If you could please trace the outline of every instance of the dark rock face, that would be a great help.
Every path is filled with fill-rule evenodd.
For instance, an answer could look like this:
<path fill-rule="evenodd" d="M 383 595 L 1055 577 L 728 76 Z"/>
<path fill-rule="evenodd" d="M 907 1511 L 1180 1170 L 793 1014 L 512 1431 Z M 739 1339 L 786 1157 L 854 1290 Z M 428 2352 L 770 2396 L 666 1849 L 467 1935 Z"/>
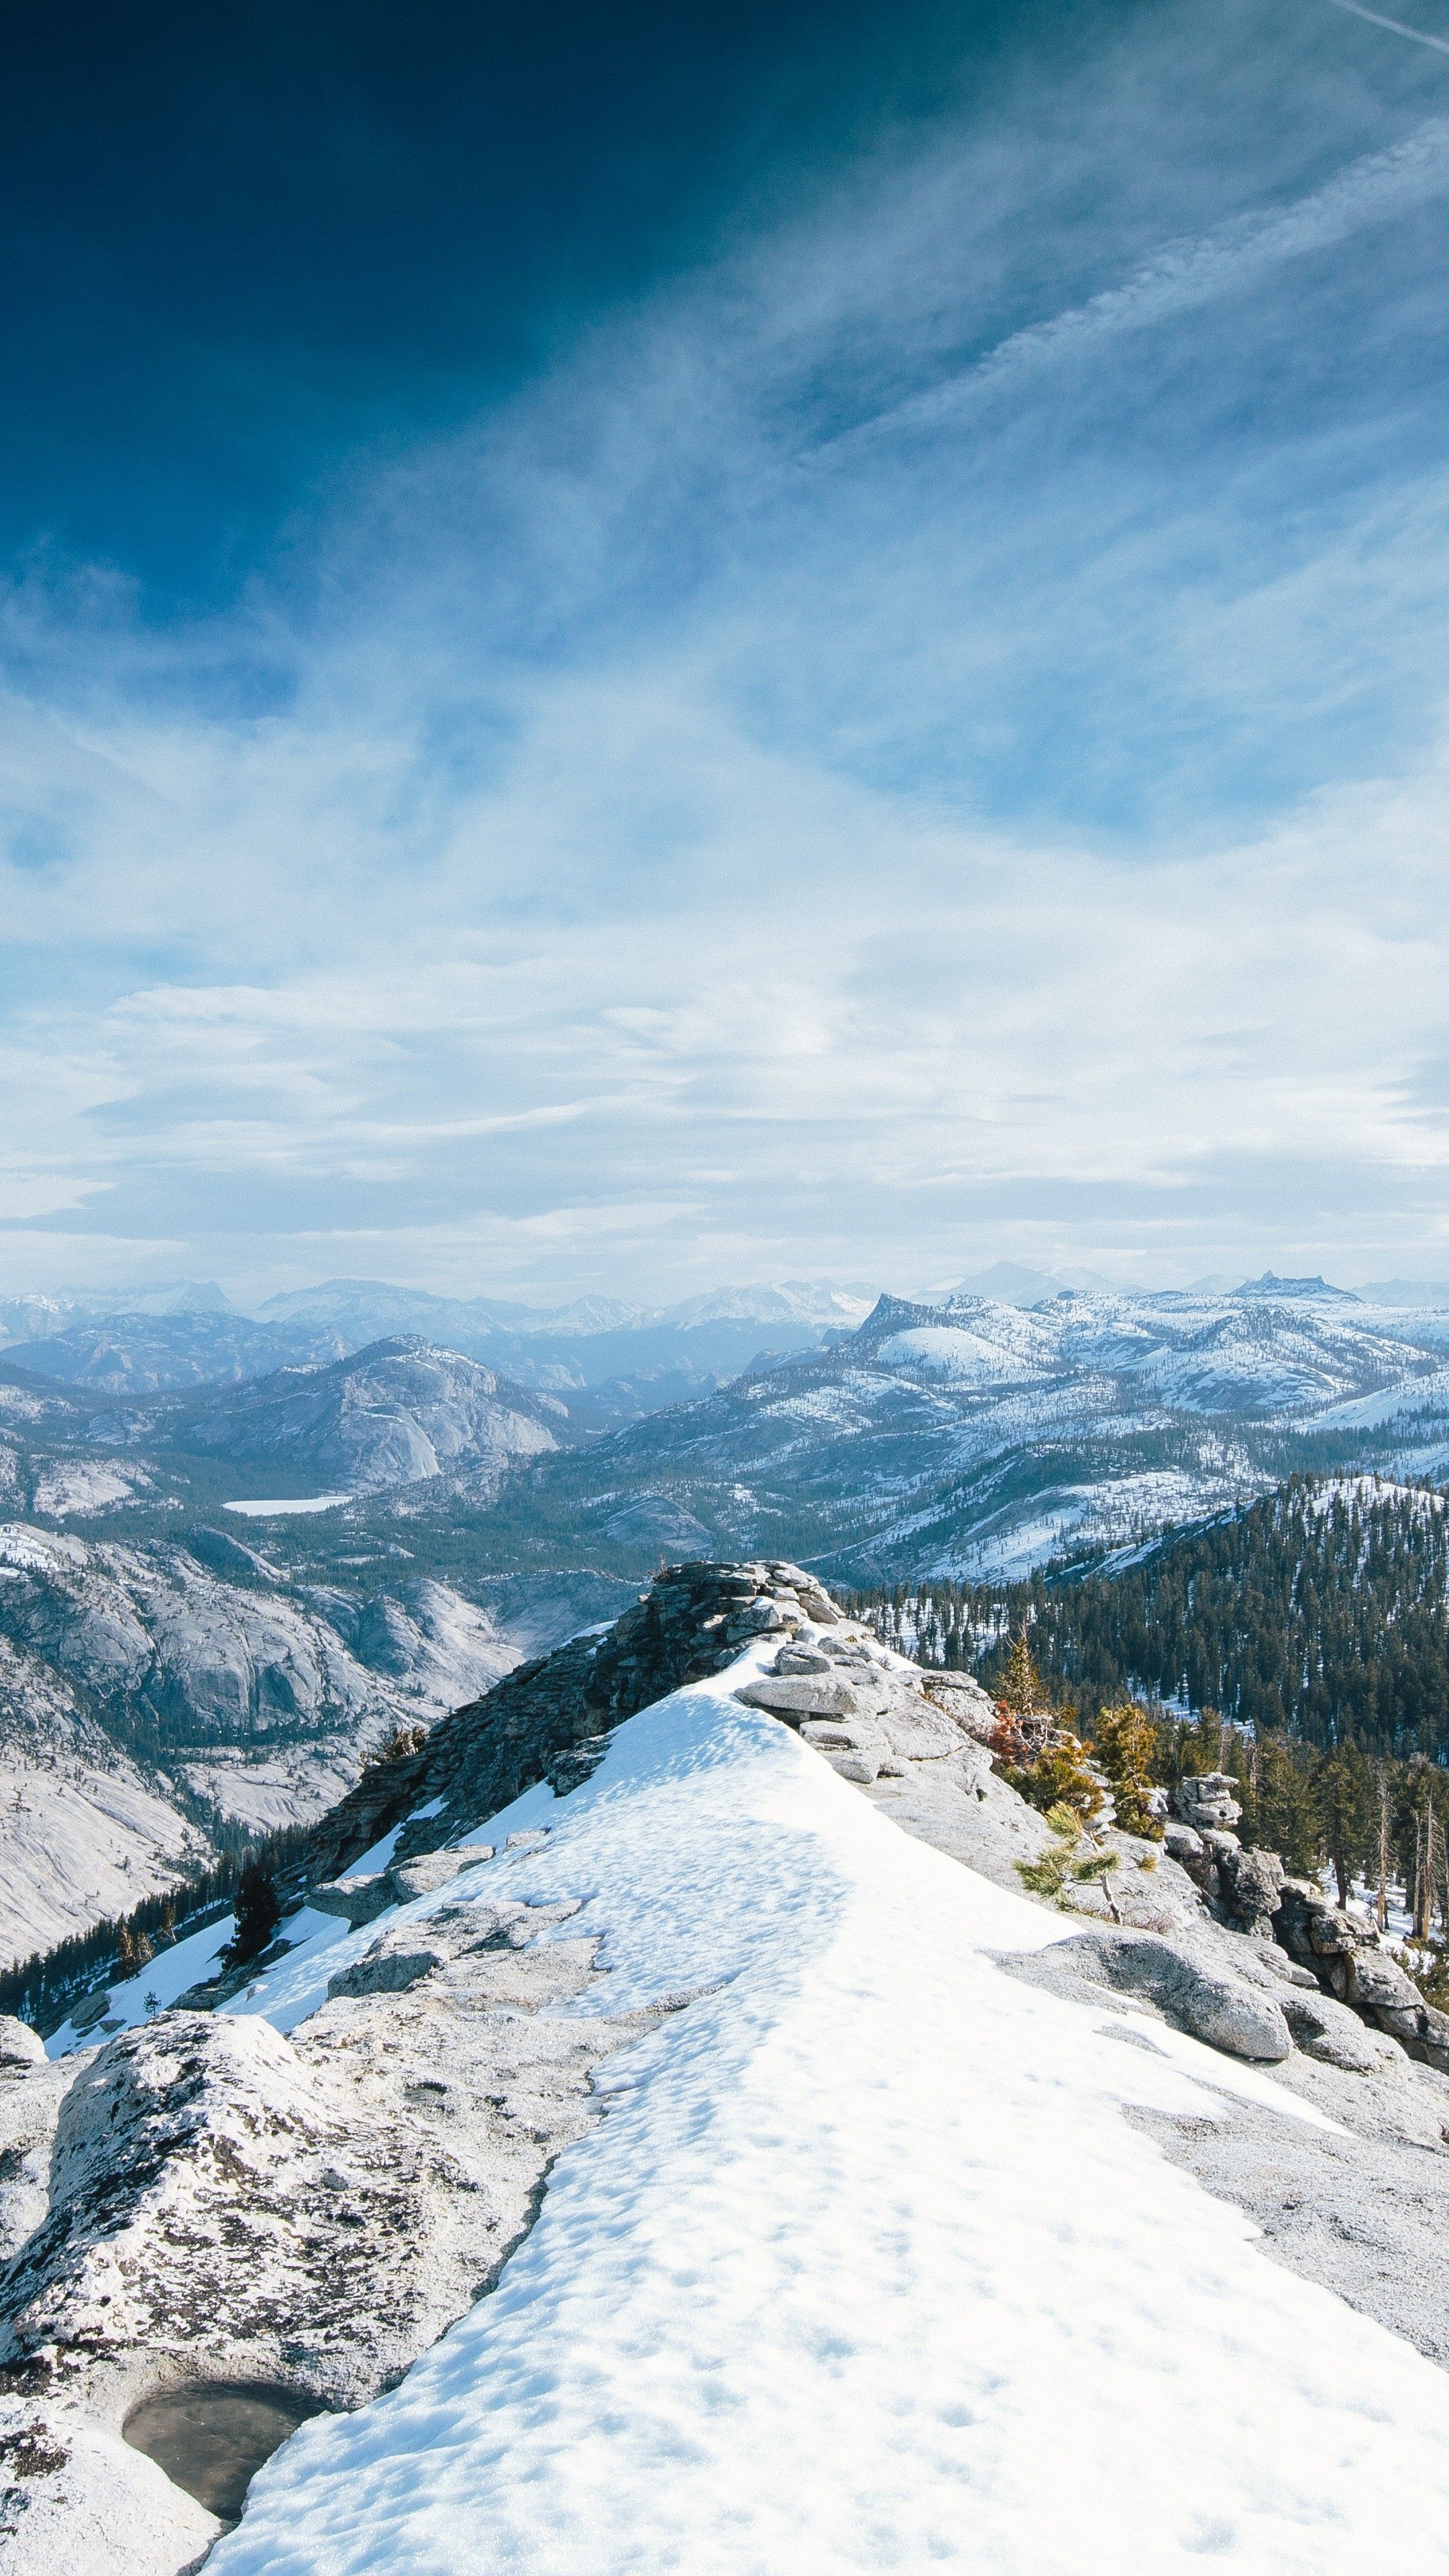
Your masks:
<path fill-rule="evenodd" d="M 400 1860 L 436 1848 L 476 1817 L 496 1812 L 543 1779 L 563 1795 L 597 1766 L 613 1728 L 683 1684 L 721 1672 L 754 1637 L 778 1635 L 782 1644 L 807 1620 L 819 1627 L 838 1624 L 841 1613 L 813 1577 L 782 1561 L 744 1564 L 687 1563 L 664 1568 L 647 1594 L 604 1635 L 581 1637 L 515 1670 L 486 1694 L 439 1724 L 419 1753 L 373 1768 L 319 1826 L 307 1850 L 309 1877 L 332 1881 L 405 1818 L 415 1818 L 398 1844 Z M 415 1811 L 442 1799 L 442 1808 L 425 1819 Z"/>
<path fill-rule="evenodd" d="M 1285 1876 L 1279 1856 L 1263 1849 L 1236 1849 L 1217 1853 L 1217 1864 L 1222 1898 L 1234 1927 L 1250 1933 L 1271 1937 L 1274 1917 L 1281 1899 Z"/>

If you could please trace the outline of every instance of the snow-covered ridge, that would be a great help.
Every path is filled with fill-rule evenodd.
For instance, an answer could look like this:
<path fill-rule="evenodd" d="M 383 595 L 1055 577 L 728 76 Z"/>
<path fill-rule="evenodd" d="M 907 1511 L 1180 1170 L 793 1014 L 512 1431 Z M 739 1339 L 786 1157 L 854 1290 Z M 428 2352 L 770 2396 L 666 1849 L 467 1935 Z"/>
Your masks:
<path fill-rule="evenodd" d="M 1219 2560 L 1259 2576 L 1321 2576 L 1325 2550 L 1372 2575 L 1447 2560 L 1449 2380 L 1396 2336 L 1264 2257 L 1246 2220 L 1163 2159 L 1143 2123 L 1273 2117 L 1286 2154 L 1328 2132 L 1313 2105 L 1162 2025 L 1063 2000 L 1007 1970 L 1049 1959 L 1067 1926 L 900 1830 L 786 1725 L 738 1697 L 776 1658 L 771 1634 L 724 1672 L 688 1685 L 618 1725 L 593 1775 L 561 1798 L 542 1784 L 475 1829 L 455 1874 L 353 1931 L 333 1917 L 229 2006 L 236 2041 L 158 2022 L 98 2058 L 66 2133 L 77 2171 L 113 2097 L 144 2160 L 148 2121 L 170 2115 L 166 2052 L 201 2061 L 257 2210 L 243 2235 L 255 2273 L 207 2316 L 208 2365 L 235 2367 L 226 2320 L 274 2311 L 294 2225 L 346 2260 L 346 2203 L 367 2222 L 389 2157 L 419 2200 L 409 2227 L 352 2290 L 360 2331 L 331 2348 L 299 2281 L 300 2344 L 342 2372 L 397 2349 L 416 2246 L 432 2247 L 429 2296 L 447 2299 L 459 2172 L 480 2154 L 479 2086 L 518 2098 L 463 2051 L 465 2031 L 516 2029 L 532 2063 L 595 2068 L 556 2158 L 538 2216 L 484 2296 L 383 2395 L 305 2426 L 253 2483 L 244 2518 L 207 2562 L 228 2576 L 461 2576 L 479 2565 L 547 2576 L 675 2564 L 703 2576 L 996 2564 L 1063 2576 Z M 44 2432 L 69 2458 L 36 2490 L 14 2576 L 62 2561 L 74 2576 L 171 2576 L 216 2527 L 168 2508 L 161 2474 L 115 2439 L 114 2417 L 138 2385 L 126 2325 L 157 2299 L 157 2237 L 137 2237 L 121 2313 L 105 2325 L 99 2247 L 40 2275 L 32 2335 L 86 2313 L 99 2340 L 70 2392 L 11 2406 L 10 2439 Z M 229 2255 L 211 2167 L 175 2154 L 168 2223 L 206 2214 L 187 2272 L 198 2317 Z M 132 2499 L 129 2531 L 93 2541 L 106 2485 Z M 406 2136 L 405 2078 L 425 2064 L 432 2087 Z M 471 2201 L 486 2232 L 501 2167 Z"/>

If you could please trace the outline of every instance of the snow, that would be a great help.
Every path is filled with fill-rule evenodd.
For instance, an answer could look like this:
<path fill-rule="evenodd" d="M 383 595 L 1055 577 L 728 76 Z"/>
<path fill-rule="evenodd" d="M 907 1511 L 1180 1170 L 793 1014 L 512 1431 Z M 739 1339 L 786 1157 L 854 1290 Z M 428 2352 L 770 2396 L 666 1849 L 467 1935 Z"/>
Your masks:
<path fill-rule="evenodd" d="M 1046 1374 L 1056 1356 L 1055 1337 L 1012 1308 L 986 1309 L 991 1324 L 1000 1326 L 996 1331 L 970 1330 L 963 1326 L 929 1326 L 902 1331 L 881 1343 L 876 1356 L 882 1365 L 915 1365 L 963 1383 L 997 1386 L 1022 1378 L 1038 1378 Z"/>
<path fill-rule="evenodd" d="M 52 1517 L 99 1513 L 119 1505 L 132 1505 L 140 1499 L 137 1488 L 151 1482 L 143 1470 L 135 1469 L 127 1473 L 106 1464 L 80 1461 L 73 1463 L 58 1463 L 42 1471 L 36 1479 L 33 1501 L 35 1510 Z"/>
<path fill-rule="evenodd" d="M 112 1986 L 105 2036 L 112 2035 L 110 2025 L 130 2027 L 148 2018 L 147 1995 L 154 1995 L 159 2006 L 169 2006 L 191 1986 L 213 1973 L 220 1955 L 234 1934 L 234 1916 L 228 1912 L 158 1952 L 136 1977 Z M 96 2028 L 78 2035 L 68 2020 L 46 2042 L 48 2056 L 56 2060 L 79 2048 L 95 2046 L 98 2035 Z"/>
<path fill-rule="evenodd" d="M 317 1513 L 334 1509 L 355 1499 L 351 1493 L 333 1492 L 309 1497 L 295 1498 L 231 1500 L 222 1505 L 227 1512 L 249 1517 L 260 1517 Z"/>
<path fill-rule="evenodd" d="M 991 1954 L 1048 1945 L 1065 1927 L 900 1831 L 785 1728 L 732 1699 L 728 1679 L 690 1686 L 619 1728 L 600 1771 L 562 1801 L 539 1789 L 472 1833 L 491 1842 L 542 1823 L 544 1843 L 510 1850 L 405 1913 L 488 1896 L 584 1900 L 567 1933 L 598 1933 L 609 2009 L 663 2007 L 652 2034 L 609 2059 L 598 2080 L 609 2115 L 555 2164 L 538 2221 L 487 2296 L 382 2400 L 304 2427 L 255 2482 L 244 2519 L 208 2563 L 225 2576 L 585 2576 L 684 2569 L 691 2576 L 818 2576 L 935 2565 L 1059 2576 L 1184 2567 L 1204 2556 L 1267 2576 L 1449 2564 L 1449 2385 L 1413 2348 L 1260 2254 L 1250 2221 L 1206 2194 L 1122 2117 L 1125 2104 L 1209 2114 L 1224 2089 L 1251 2089 L 1291 2120 L 1305 2108 L 1262 2076 L 1144 2022 L 1138 2031 L 1012 1980 Z M 321 1979 L 304 1944 L 246 2002 L 290 2023 Z M 330 1968 L 378 1934 L 377 1923 L 330 1946 Z"/>
<path fill-rule="evenodd" d="M 1449 1407 L 1449 1371 L 1439 1370 L 1339 1404 L 1314 1416 L 1313 1428 L 1376 1428 L 1394 1421 L 1411 1425 L 1417 1415 L 1442 1416 Z"/>

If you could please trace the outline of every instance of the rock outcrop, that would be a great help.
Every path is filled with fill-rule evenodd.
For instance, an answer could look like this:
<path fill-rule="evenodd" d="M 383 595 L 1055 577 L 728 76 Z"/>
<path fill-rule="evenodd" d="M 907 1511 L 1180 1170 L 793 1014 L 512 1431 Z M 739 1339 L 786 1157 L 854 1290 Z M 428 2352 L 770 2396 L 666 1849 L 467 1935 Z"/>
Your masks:
<path fill-rule="evenodd" d="M 792 1643 L 780 1648 L 765 1674 L 739 1687 L 739 1699 L 780 1717 L 823 1754 L 844 1777 L 865 1785 L 884 1775 L 900 1776 L 904 1763 L 970 1756 L 983 1775 L 989 1764 L 976 1736 L 966 1733 L 952 1706 L 926 1694 L 922 1676 L 857 1634 L 837 1636 L 828 1631 L 806 1644 Z M 956 1691 L 950 1697 L 959 1707 L 965 1695 Z"/>
<path fill-rule="evenodd" d="M 467 1901 L 462 1878 L 458 1901 L 434 1907 L 422 1923 L 395 1923 L 333 1983 L 331 1997 L 291 2039 L 260 2018 L 176 2010 L 55 2067 L 0 2033 L 0 2133 L 27 2143 L 33 2197 L 11 2232 L 22 2237 L 0 2275 L 0 2473 L 10 2447 L 70 2469 L 38 2514 L 22 2490 L 15 2531 L 48 2532 L 63 2492 L 66 2576 L 178 2576 L 219 2527 L 188 2504 L 180 2526 L 151 2502 L 152 2553 L 139 2535 L 129 2558 L 109 2520 L 114 2496 L 146 2496 L 160 2476 L 116 2438 L 137 2401 L 200 2382 L 263 2382 L 324 2408 L 357 2406 L 393 2382 L 491 2282 L 532 2219 L 550 2161 L 599 2114 L 589 2081 L 599 2060 L 652 2025 L 657 2012 L 613 2012 L 588 1939 L 558 1937 L 577 1905 Z"/>
<path fill-rule="evenodd" d="M 1183 1778 L 1172 1795 L 1175 1813 L 1184 1824 L 1200 1833 L 1209 1830 L 1231 1831 L 1241 1819 L 1242 1809 L 1232 1794 L 1238 1783 L 1232 1776 L 1219 1772 Z"/>
<path fill-rule="evenodd" d="M 519 1667 L 491 1690 L 437 1726 L 420 1753 L 372 1769 L 317 1829 L 308 1847 L 309 1876 L 331 1881 L 393 1828 L 412 1818 L 396 1847 L 401 1858 L 438 1848 L 478 1818 L 497 1812 L 533 1784 L 548 1778 L 561 1793 L 584 1778 L 602 1757 L 611 1729 L 680 1685 L 722 1671 L 755 1638 L 792 1636 L 807 1621 L 828 1630 L 840 1624 L 840 1611 L 814 1578 L 786 1562 L 688 1563 L 664 1568 L 648 1592 L 603 1635 L 586 1635 Z"/>
<path fill-rule="evenodd" d="M 1169 2023 L 1230 2056 L 1273 2065 L 1290 2057 L 1293 2035 L 1270 1973 L 1264 1971 L 1259 1983 L 1192 1943 L 1134 1931 L 1095 1927 L 1057 1943 L 1048 1951 L 1005 1962 L 1015 1975 L 1071 1994 L 1085 1985 L 1100 1984 L 1140 1998 L 1158 2008 Z"/>
<path fill-rule="evenodd" d="M 1381 1943 L 1374 1929 L 1336 1906 L 1310 1882 L 1286 1880 L 1275 1920 L 1276 1933 L 1288 1955 L 1312 1972 L 1326 1993 L 1348 2006 L 1372 2028 L 1387 2034 L 1412 2057 L 1449 2074 L 1449 2015 L 1426 2004 L 1417 1987 Z"/>

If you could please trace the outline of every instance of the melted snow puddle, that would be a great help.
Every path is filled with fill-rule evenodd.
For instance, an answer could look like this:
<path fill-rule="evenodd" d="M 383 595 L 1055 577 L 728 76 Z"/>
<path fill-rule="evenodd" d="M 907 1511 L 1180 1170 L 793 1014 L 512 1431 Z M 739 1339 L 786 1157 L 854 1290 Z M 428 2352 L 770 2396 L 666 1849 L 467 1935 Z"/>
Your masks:
<path fill-rule="evenodd" d="M 251 2479 L 303 2422 L 322 2410 L 313 2399 L 281 2384 L 215 2381 L 167 2390 L 140 2402 L 126 2419 L 122 2434 L 129 2445 L 151 2459 L 178 2485 L 227 2524 L 238 2521 Z"/>

